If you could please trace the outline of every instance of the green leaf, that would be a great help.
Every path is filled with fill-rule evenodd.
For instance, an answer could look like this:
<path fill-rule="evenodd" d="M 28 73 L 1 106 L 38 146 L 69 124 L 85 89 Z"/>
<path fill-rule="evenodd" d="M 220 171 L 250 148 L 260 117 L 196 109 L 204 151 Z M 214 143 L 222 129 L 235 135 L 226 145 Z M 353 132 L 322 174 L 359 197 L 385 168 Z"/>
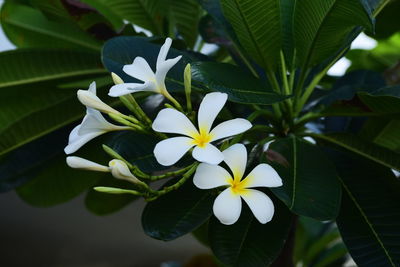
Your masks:
<path fill-rule="evenodd" d="M 93 38 L 83 31 L 77 26 L 72 23 L 62 23 L 49 20 L 39 11 L 27 6 L 15 4 L 7 1 L 1 9 L 1 23 L 5 33 L 9 40 L 14 43 L 17 47 L 24 48 L 36 47 L 37 48 L 76 48 L 94 51 L 100 51 L 101 47 L 101 43 Z"/>
<path fill-rule="evenodd" d="M 123 17 L 119 16 L 117 12 L 113 9 L 110 8 L 110 4 L 106 4 L 112 1 L 92 0 L 81 0 L 81 2 L 85 3 L 90 6 L 94 8 L 106 18 L 113 25 L 115 30 L 119 30 L 124 26 Z"/>
<path fill-rule="evenodd" d="M 365 139 L 399 153 L 400 151 L 400 120 L 396 119 L 370 118 L 365 124 L 363 128 L 361 133 L 364 138 Z"/>
<path fill-rule="evenodd" d="M 198 36 L 198 24 L 200 19 L 201 11 L 200 7 L 195 0 L 167 0 L 165 3 L 165 9 L 160 12 L 168 12 L 167 16 L 169 20 L 169 22 L 176 26 L 178 32 L 182 35 L 188 46 L 192 48 L 195 44 Z"/>
<path fill-rule="evenodd" d="M 398 1 L 390 1 L 389 3 L 382 11 L 377 17 L 376 21 L 375 30 L 373 33 L 371 32 L 366 33 L 372 37 L 372 38 L 377 39 L 384 39 L 388 38 L 395 33 L 399 31 L 400 31 L 400 27 L 397 23 L 393 23 L 397 18 L 398 15 L 400 11 L 400 2 Z M 381 1 L 384 2 L 389 2 L 387 1 Z"/>
<path fill-rule="evenodd" d="M 398 85 L 393 87 L 387 87 L 376 90 L 372 92 L 361 92 L 357 94 L 361 100 L 369 109 L 375 113 L 380 114 L 400 114 L 400 88 Z"/>
<path fill-rule="evenodd" d="M 343 187 L 343 195 L 341 211 L 337 219 L 337 223 L 343 239 L 350 252 L 352 257 L 359 266 L 400 266 L 400 205 L 399 182 L 390 169 L 384 167 L 371 161 L 360 158 L 350 158 L 341 154 L 335 158 Z"/>
<path fill-rule="evenodd" d="M 58 79 L 79 78 L 96 75 L 100 75 L 106 73 L 100 62 L 98 55 L 95 53 L 80 52 L 68 50 L 61 50 L 53 49 L 49 50 L 39 49 L 19 49 L 0 53 L 0 61 L 8 63 L 0 65 L 0 88 L 46 81 Z"/>
<path fill-rule="evenodd" d="M 212 206 L 214 198 L 211 190 L 201 190 L 195 187 L 192 181 L 189 180 L 181 187 L 176 191 L 171 192 L 154 201 L 147 204 L 142 215 L 142 225 L 146 234 L 156 239 L 167 241 L 175 239 L 188 233 L 193 231 L 208 220 L 212 213 Z M 166 185 L 171 183 L 169 181 Z"/>
<path fill-rule="evenodd" d="M 103 64 L 110 72 L 114 72 L 124 80 L 124 82 L 141 82 L 122 71 L 123 66 L 127 64 L 132 64 L 133 60 L 138 56 L 145 58 L 151 67 L 153 71 L 155 71 L 156 61 L 160 48 L 160 44 L 156 44 L 149 42 L 153 39 L 140 37 L 129 37 L 125 36 L 123 37 L 117 37 L 107 41 L 103 48 L 102 55 Z M 167 58 L 173 58 L 182 55 L 181 59 L 167 74 L 166 81 L 167 89 L 170 91 L 179 90 L 183 90 L 183 75 L 185 66 L 193 61 L 203 59 L 204 57 L 200 58 L 191 54 L 187 53 L 171 48 L 169 51 Z"/>
<path fill-rule="evenodd" d="M 0 192 L 7 192 L 21 185 L 35 177 L 35 169 L 42 165 L 46 164 L 50 160 L 65 147 L 65 143 L 59 141 L 62 140 L 67 140 L 70 129 L 67 127 L 53 132 L 47 135 L 17 149 L 7 154 L 0 157 Z"/>
<path fill-rule="evenodd" d="M 192 78 L 194 84 L 211 91 L 217 91 L 227 93 L 230 101 L 248 104 L 255 104 L 268 105 L 280 102 L 290 97 L 278 94 L 270 89 L 260 80 L 252 76 L 252 75 L 233 65 L 221 63 L 207 62 L 200 62 L 192 64 Z"/>
<path fill-rule="evenodd" d="M 285 206 L 278 200 L 274 198 L 275 213 L 272 220 L 266 224 L 260 224 L 253 215 L 250 210 L 246 205 L 243 206 L 241 215 L 238 221 L 232 225 L 223 225 L 214 217 L 210 220 L 209 227 L 209 237 L 212 251 L 221 262 L 229 266 L 269 266 L 279 254 L 283 247 L 288 235 L 292 222 L 292 218 L 291 214 Z"/>
<path fill-rule="evenodd" d="M 323 1 L 317 0 L 310 0 L 308 1 L 295 1 L 295 8 L 293 33 L 298 63 L 299 66 L 306 68 L 322 62 L 336 52 L 345 42 L 348 36 L 356 26 L 361 26 L 372 29 L 371 17 L 359 0 L 327 0 Z"/>
<path fill-rule="evenodd" d="M 222 0 L 221 5 L 225 16 L 232 25 L 241 44 L 244 48 L 258 64 L 267 69 L 272 70 L 276 67 L 279 60 L 279 54 L 282 49 L 283 38 L 281 20 L 281 12 L 284 14 L 286 10 L 280 10 L 284 7 L 290 7 L 290 5 L 280 5 L 281 0 Z"/>
<path fill-rule="evenodd" d="M 0 100 L 1 111 L 0 116 L 0 156 L 5 154 L 17 148 L 51 132 L 56 130 L 77 120 L 84 114 L 85 110 L 76 98 L 76 87 L 73 90 L 56 88 L 58 84 L 52 83 L 37 83 L 27 86 L 22 84 L 18 86 L 1 88 L 3 97 Z M 37 76 L 28 77 L 29 73 L 22 72 L 9 78 L 17 79 L 20 75 L 22 80 L 15 80 L 3 81 L 7 84 L 18 83 L 23 83 L 42 78 L 49 79 L 57 76 L 50 75 L 45 77 L 45 65 L 46 61 L 42 60 L 40 64 L 34 63 L 30 66 L 36 66 L 41 68 L 35 69 Z M 98 90 L 100 96 L 104 95 L 105 91 L 99 85 Z M 16 60 L 15 62 L 8 64 L 11 68 L 20 61 Z M 56 70 L 50 69 L 49 72 L 55 72 Z M 64 75 L 69 73 L 58 73 Z M 80 68 L 85 66 L 76 66 Z M 8 68 L 7 72 L 12 70 Z M 31 60 L 35 60 L 34 56 Z M 77 72 L 76 75 L 81 75 Z M 25 73 L 27 76 L 23 77 Z M 37 74 L 43 74 L 42 76 Z"/>
<path fill-rule="evenodd" d="M 272 190 L 292 211 L 300 215 L 311 217 L 318 220 L 330 220 L 335 218 L 339 211 L 340 206 L 341 190 L 336 171 L 334 166 L 324 154 L 314 145 L 295 137 L 290 137 L 278 140 L 271 144 L 267 156 L 283 180 L 283 187 L 273 188 Z"/>
<path fill-rule="evenodd" d="M 85 200 L 85 204 L 87 209 L 93 213 L 101 216 L 110 214 L 116 212 L 120 210 L 129 204 L 133 201 L 137 199 L 137 197 L 130 194 L 110 194 L 98 192 L 92 189 L 90 189 L 86 195 Z M 126 189 L 133 188 L 130 183 L 113 178 L 110 174 L 108 176 L 101 178 L 98 182 L 94 187 L 101 186 L 113 187 Z"/>
<path fill-rule="evenodd" d="M 161 1 L 157 0 L 84 0 L 84 2 L 99 10 L 101 13 L 112 21 L 114 25 L 118 25 L 118 21 L 116 17 L 117 16 L 122 20 L 126 20 L 130 22 L 148 30 L 155 34 L 159 34 L 161 31 L 160 25 L 160 21 L 157 21 L 158 7 Z"/>
<path fill-rule="evenodd" d="M 103 177 L 108 177 L 112 179 L 111 173 L 101 173 L 97 172 L 85 171 L 69 168 L 65 161 L 66 156 L 61 148 L 50 160 L 29 171 L 33 173 L 35 178 L 31 180 L 16 190 L 20 198 L 31 205 L 39 207 L 48 207 L 63 203 L 70 200 L 90 188 L 96 185 L 97 181 Z M 104 164 L 105 157 L 100 153 L 100 146 L 98 141 L 93 143 L 90 143 L 81 149 L 78 156 L 92 160 L 101 164 Z M 67 140 L 65 140 L 66 145 Z"/>
<path fill-rule="evenodd" d="M 348 133 L 329 133 L 324 135 L 316 134 L 310 135 L 314 138 L 319 139 L 346 149 L 352 152 L 374 161 L 388 167 L 393 169 L 400 170 L 400 154 L 362 139 L 358 136 Z"/>

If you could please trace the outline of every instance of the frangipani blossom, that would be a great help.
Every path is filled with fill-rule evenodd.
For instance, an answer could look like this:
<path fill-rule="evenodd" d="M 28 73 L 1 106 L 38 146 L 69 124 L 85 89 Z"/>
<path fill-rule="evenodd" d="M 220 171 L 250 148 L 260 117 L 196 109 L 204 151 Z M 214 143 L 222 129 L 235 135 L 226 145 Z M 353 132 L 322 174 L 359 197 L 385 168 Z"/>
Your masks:
<path fill-rule="evenodd" d="M 110 161 L 108 167 L 91 161 L 86 159 L 74 156 L 70 156 L 66 158 L 67 165 L 72 168 L 94 171 L 103 172 L 110 172 L 115 178 L 128 181 L 135 184 L 142 184 L 142 182 L 135 177 L 130 171 L 126 163 L 120 160 L 114 159 Z"/>
<path fill-rule="evenodd" d="M 215 215 L 223 224 L 230 225 L 235 223 L 240 216 L 242 205 L 241 198 L 245 201 L 258 221 L 263 224 L 271 221 L 274 213 L 274 205 L 270 198 L 264 193 L 258 190 L 251 189 L 257 187 L 278 187 L 282 185 L 282 180 L 274 169 L 270 166 L 266 164 L 258 164 L 243 180 L 242 178 L 245 172 L 247 160 L 247 152 L 245 146 L 241 144 L 236 144 L 223 151 L 224 156 L 224 160 L 232 172 L 233 176 L 221 166 L 208 164 L 204 163 L 200 164 L 195 173 L 193 182 L 199 189 L 207 189 L 216 188 L 222 186 L 228 186 L 225 190 L 221 192 L 215 200 L 213 207 L 213 211 Z"/>
<path fill-rule="evenodd" d="M 78 98 L 81 103 L 87 107 L 89 107 L 100 111 L 106 113 L 111 113 L 119 115 L 121 113 L 105 103 L 96 95 L 96 83 L 92 82 L 90 85 L 88 90 L 78 90 L 77 93 Z"/>
<path fill-rule="evenodd" d="M 189 150 L 195 146 L 192 155 L 195 159 L 201 162 L 205 162 L 211 164 L 219 164 L 224 158 L 223 154 L 218 148 L 210 143 L 214 141 L 242 133 L 251 128 L 252 124 L 247 120 L 239 118 L 226 121 L 219 124 L 211 130 L 212 125 L 219 112 L 220 112 L 227 100 L 227 94 L 216 92 L 207 94 L 201 102 L 198 114 L 198 121 L 199 129 L 197 129 L 187 117 L 183 113 L 171 108 L 167 108 L 160 111 L 152 125 L 153 130 L 158 132 L 180 134 L 186 136 L 168 138 L 158 143 L 154 150 L 154 154 L 157 160 L 161 165 L 168 166 L 172 165 L 178 161 Z"/>
<path fill-rule="evenodd" d="M 119 126 L 109 123 L 102 115 L 99 111 L 88 106 L 87 107 L 86 115 L 83 119 L 82 123 L 75 127 L 71 132 L 69 136 L 69 140 L 67 145 L 64 150 L 66 154 L 70 154 L 75 152 L 79 149 L 85 144 L 96 137 L 110 131 L 114 131 L 123 130 L 129 129 L 129 127 L 123 126 Z M 88 92 L 84 98 L 84 103 L 90 102 L 89 105 L 94 106 L 101 108 L 106 112 L 106 109 L 112 113 L 112 108 L 104 103 L 99 99 L 97 100 L 95 83 L 92 83 L 89 88 Z M 104 105 L 100 104 L 103 103 Z"/>
<path fill-rule="evenodd" d="M 161 94 L 168 98 L 172 98 L 166 89 L 165 82 L 165 78 L 167 73 L 181 58 L 181 56 L 171 59 L 166 59 L 167 55 L 172 43 L 172 38 L 167 38 L 164 43 L 159 52 L 156 64 L 156 70 L 155 74 L 147 62 L 143 57 L 136 57 L 132 64 L 126 65 L 123 67 L 123 71 L 129 75 L 135 78 L 144 82 L 145 83 L 127 83 L 117 84 L 112 87 L 109 92 L 109 96 L 116 97 L 140 91 L 149 91 Z"/>

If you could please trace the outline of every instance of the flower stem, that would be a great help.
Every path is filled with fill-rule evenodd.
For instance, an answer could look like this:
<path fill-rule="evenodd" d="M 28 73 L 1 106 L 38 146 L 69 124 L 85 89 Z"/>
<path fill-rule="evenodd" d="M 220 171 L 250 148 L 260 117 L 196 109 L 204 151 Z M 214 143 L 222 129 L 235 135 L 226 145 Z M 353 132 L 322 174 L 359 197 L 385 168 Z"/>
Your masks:
<path fill-rule="evenodd" d="M 120 98 L 123 104 L 139 118 L 139 120 L 143 122 L 147 125 L 151 126 L 152 122 L 151 120 L 145 113 L 137 102 L 135 98 L 130 94 L 122 96 Z"/>
<path fill-rule="evenodd" d="M 192 165 L 192 166 L 183 176 L 179 181 L 174 184 L 170 186 L 165 187 L 161 190 L 157 191 L 153 190 L 150 189 L 150 194 L 153 195 L 147 198 L 146 197 L 146 201 L 151 201 L 155 200 L 161 196 L 166 194 L 174 190 L 176 190 L 184 184 L 192 175 L 195 171 L 197 167 L 200 164 L 197 162 Z"/>

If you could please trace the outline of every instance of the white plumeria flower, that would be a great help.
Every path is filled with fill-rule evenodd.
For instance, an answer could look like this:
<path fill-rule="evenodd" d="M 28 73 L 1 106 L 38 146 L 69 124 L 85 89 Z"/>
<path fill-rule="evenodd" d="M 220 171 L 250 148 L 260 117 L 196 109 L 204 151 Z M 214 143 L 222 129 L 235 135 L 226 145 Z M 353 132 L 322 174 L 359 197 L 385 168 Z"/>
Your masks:
<path fill-rule="evenodd" d="M 127 83 L 117 84 L 112 87 L 109 92 L 109 96 L 116 97 L 140 91 L 149 91 L 161 94 L 170 99 L 171 97 L 166 89 L 165 82 L 165 78 L 167 73 L 181 58 L 181 56 L 171 59 L 166 59 L 167 55 L 172 43 L 172 38 L 167 38 L 164 43 L 159 52 L 156 64 L 156 70 L 155 74 L 147 62 L 143 57 L 136 57 L 132 64 L 126 65 L 123 67 L 123 71 L 129 75 L 135 78 L 144 82 L 145 83 Z M 117 80 L 120 82 L 120 79 Z"/>
<path fill-rule="evenodd" d="M 78 150 L 84 145 L 93 139 L 105 133 L 112 131 L 117 131 L 130 129 L 130 127 L 124 126 L 118 126 L 110 123 L 104 118 L 100 112 L 96 110 L 91 108 L 87 108 L 86 115 L 83 119 L 82 123 L 75 127 L 71 132 L 69 136 L 68 144 L 64 150 L 66 154 L 72 154 Z"/>
<path fill-rule="evenodd" d="M 110 172 L 115 178 L 128 181 L 135 184 L 142 184 L 142 182 L 133 175 L 130 171 L 126 163 L 120 160 L 115 159 L 110 161 L 108 167 L 91 161 L 83 158 L 74 156 L 71 156 L 66 158 L 67 165 L 72 168 L 94 171 L 103 172 Z"/>
<path fill-rule="evenodd" d="M 168 166 L 172 165 L 178 161 L 190 149 L 194 147 L 192 155 L 197 161 L 213 164 L 219 164 L 224 158 L 223 154 L 218 148 L 211 144 L 211 142 L 224 138 L 242 133 L 251 128 L 252 124 L 247 120 L 239 118 L 226 121 L 218 125 L 211 130 L 212 125 L 219 112 L 220 112 L 227 100 L 227 94 L 223 93 L 215 92 L 206 95 L 200 105 L 198 113 L 198 119 L 199 131 L 183 113 L 171 108 L 167 108 L 160 111 L 157 116 L 152 125 L 153 130 L 158 132 L 180 134 L 185 136 L 169 138 L 158 143 L 154 150 L 154 154 L 157 160 L 161 165 Z"/>
<path fill-rule="evenodd" d="M 243 180 L 242 178 L 245 172 L 247 160 L 247 152 L 245 146 L 241 144 L 236 144 L 223 151 L 224 156 L 224 160 L 232 172 L 233 176 L 221 166 L 208 164 L 204 163 L 200 164 L 195 173 L 193 182 L 199 189 L 207 189 L 216 188 L 222 186 L 228 186 L 215 200 L 213 207 L 213 211 L 215 215 L 223 224 L 228 225 L 234 224 L 240 216 L 242 205 L 241 197 L 245 201 L 258 221 L 263 224 L 271 221 L 274 213 L 274 205 L 270 198 L 264 193 L 258 190 L 251 189 L 257 187 L 278 187 L 282 185 L 282 180 L 274 169 L 270 166 L 266 164 L 258 164 Z"/>
<path fill-rule="evenodd" d="M 118 115 L 122 114 L 121 113 L 105 103 L 96 95 L 96 83 L 92 82 L 90 85 L 88 90 L 78 90 L 77 93 L 78 98 L 81 103 L 87 107 L 89 107 L 100 111 L 106 113 L 112 113 Z"/>

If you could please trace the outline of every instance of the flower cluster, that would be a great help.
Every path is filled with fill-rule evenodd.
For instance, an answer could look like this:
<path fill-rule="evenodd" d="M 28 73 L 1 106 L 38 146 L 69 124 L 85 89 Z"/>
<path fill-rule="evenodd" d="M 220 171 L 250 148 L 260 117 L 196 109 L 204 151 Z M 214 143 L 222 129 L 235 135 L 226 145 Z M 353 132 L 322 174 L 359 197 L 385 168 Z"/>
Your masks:
<path fill-rule="evenodd" d="M 225 121 L 213 127 L 214 122 L 228 99 L 228 94 L 216 92 L 207 94 L 200 104 L 197 114 L 197 128 L 194 124 L 191 110 L 185 111 L 179 103 L 167 90 L 165 83 L 165 78 L 169 70 L 180 60 L 181 56 L 171 59 L 166 59 L 172 40 L 167 38 L 158 55 L 155 74 L 144 58 L 140 57 L 135 58 L 133 63 L 122 67 L 125 73 L 144 83 L 125 83 L 116 74 L 112 74 L 115 85 L 109 90 L 109 96 L 118 97 L 134 114 L 128 116 L 116 110 L 99 99 L 96 95 L 96 83 L 92 83 L 88 90 L 79 90 L 77 94 L 81 103 L 87 107 L 86 115 L 81 123 L 71 131 L 65 153 L 70 154 L 75 152 L 88 142 L 98 136 L 111 131 L 119 131 L 132 130 L 159 136 L 163 139 L 154 146 L 154 155 L 159 164 L 166 166 L 172 166 L 191 150 L 192 157 L 200 163 L 194 163 L 186 168 L 157 176 L 146 174 L 126 161 L 112 149 L 105 147 L 106 151 L 115 158 L 106 166 L 79 157 L 71 156 L 67 157 L 67 164 L 72 168 L 111 173 L 115 178 L 130 181 L 138 191 L 103 187 L 98 191 L 113 193 L 130 193 L 143 196 L 149 201 L 179 186 L 194 173 L 193 183 L 200 189 L 225 188 L 215 200 L 213 210 L 216 217 L 224 224 L 232 224 L 237 221 L 241 213 L 242 199 L 244 200 L 260 223 L 266 223 L 271 220 L 274 213 L 274 205 L 266 194 L 253 188 L 262 187 L 277 187 L 282 185 L 282 181 L 273 168 L 266 164 L 261 164 L 257 166 L 244 178 L 247 161 L 247 152 L 244 144 L 234 144 L 222 151 L 218 146 L 218 140 L 222 140 L 244 133 L 252 127 L 250 121 L 240 118 Z M 161 94 L 173 104 L 161 110 L 153 121 L 144 113 L 131 94 L 139 91 L 148 91 Z M 144 180 L 152 181 L 180 175 L 183 177 L 176 185 L 160 191 L 153 191 Z M 189 83 L 185 70 L 185 87 L 189 103 L 191 90 L 187 89 Z M 103 117 L 102 113 L 106 114 L 113 120 L 121 125 L 116 125 L 109 122 Z M 218 165 L 224 160 L 231 172 Z M 175 134 L 180 136 L 168 137 L 164 134 Z M 191 103 L 187 105 L 191 108 Z"/>

